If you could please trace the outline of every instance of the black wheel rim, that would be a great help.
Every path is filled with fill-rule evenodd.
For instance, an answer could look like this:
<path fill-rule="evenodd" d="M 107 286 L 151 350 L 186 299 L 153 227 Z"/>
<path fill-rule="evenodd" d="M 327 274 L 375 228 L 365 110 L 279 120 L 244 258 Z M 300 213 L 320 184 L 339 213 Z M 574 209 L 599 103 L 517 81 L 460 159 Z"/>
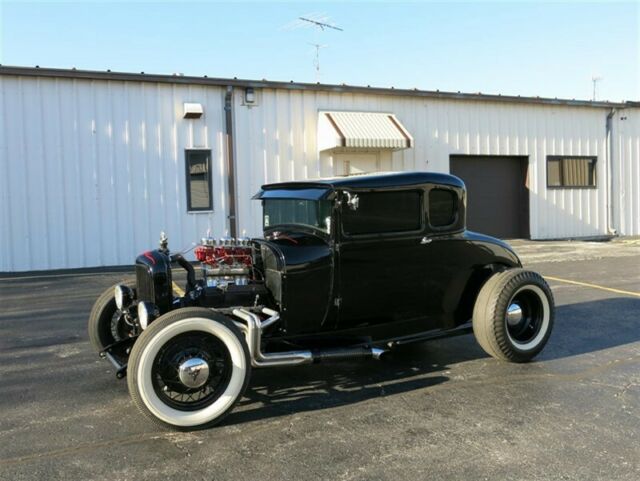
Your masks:
<path fill-rule="evenodd" d="M 232 364 L 229 350 L 221 340 L 210 333 L 197 331 L 180 334 L 162 346 L 155 358 L 152 369 L 152 382 L 154 390 L 160 399 L 169 406 L 175 409 L 183 411 L 192 411 L 202 409 L 212 404 L 222 395 L 230 381 L 232 372 Z M 189 387 L 181 382 L 179 375 L 180 366 L 186 361 L 197 358 L 208 363 L 209 371 L 206 381 L 200 387 Z"/>
<path fill-rule="evenodd" d="M 123 311 L 116 309 L 112 317 L 110 328 L 111 335 L 113 338 L 114 342 L 123 340 L 130 337 L 137 335 L 137 327 L 131 322 Z"/>
<path fill-rule="evenodd" d="M 509 303 L 505 317 L 507 330 L 510 337 L 515 344 L 527 344 L 537 337 L 542 327 L 544 318 L 544 310 L 542 302 L 539 296 L 535 291 L 528 289 L 523 289 L 516 294 Z"/>

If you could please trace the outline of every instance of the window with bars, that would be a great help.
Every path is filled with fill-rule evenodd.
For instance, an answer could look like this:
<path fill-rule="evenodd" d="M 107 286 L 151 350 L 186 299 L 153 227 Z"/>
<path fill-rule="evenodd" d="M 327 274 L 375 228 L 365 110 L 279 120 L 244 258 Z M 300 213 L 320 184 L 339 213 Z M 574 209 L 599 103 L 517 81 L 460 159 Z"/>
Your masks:
<path fill-rule="evenodd" d="M 596 187 L 596 169 L 597 157 L 585 156 L 547 156 L 547 186 L 550 188 L 592 188 Z"/>

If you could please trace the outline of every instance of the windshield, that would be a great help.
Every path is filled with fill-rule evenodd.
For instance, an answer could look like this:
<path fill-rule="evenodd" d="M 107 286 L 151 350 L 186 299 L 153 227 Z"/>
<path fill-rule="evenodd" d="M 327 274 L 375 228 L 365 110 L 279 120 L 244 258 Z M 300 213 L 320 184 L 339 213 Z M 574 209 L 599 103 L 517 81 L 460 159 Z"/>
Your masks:
<path fill-rule="evenodd" d="M 263 224 L 265 229 L 274 227 L 279 225 L 292 224 L 315 228 L 320 230 L 326 233 L 330 233 L 331 209 L 331 201 L 325 200 L 279 199 L 265 199 L 263 204 L 264 208 L 264 213 Z"/>

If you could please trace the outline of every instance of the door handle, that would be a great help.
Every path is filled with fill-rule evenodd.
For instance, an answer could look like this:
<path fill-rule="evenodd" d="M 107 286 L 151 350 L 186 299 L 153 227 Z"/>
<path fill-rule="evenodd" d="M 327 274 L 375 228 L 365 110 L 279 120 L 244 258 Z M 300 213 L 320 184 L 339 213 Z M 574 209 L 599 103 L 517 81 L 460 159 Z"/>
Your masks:
<path fill-rule="evenodd" d="M 423 245 L 431 243 L 433 239 L 427 237 L 423 237 L 420 242 L 421 245 Z"/>

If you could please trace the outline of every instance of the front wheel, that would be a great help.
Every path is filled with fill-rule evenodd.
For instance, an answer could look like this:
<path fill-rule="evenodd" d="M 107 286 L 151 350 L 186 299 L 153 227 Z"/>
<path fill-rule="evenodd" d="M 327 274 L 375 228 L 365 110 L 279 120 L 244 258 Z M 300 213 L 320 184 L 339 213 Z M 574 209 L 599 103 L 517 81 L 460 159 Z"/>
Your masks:
<path fill-rule="evenodd" d="M 90 341 L 96 352 L 101 352 L 108 346 L 114 343 L 136 335 L 137 333 L 137 328 L 130 320 L 126 313 L 118 309 L 114 294 L 114 289 L 118 283 L 103 292 L 95 302 L 90 313 L 88 323 L 88 332 Z M 131 288 L 135 288 L 135 281 L 128 280 L 120 283 L 125 285 Z"/>
<path fill-rule="evenodd" d="M 209 427 L 220 422 L 242 396 L 248 384 L 251 367 L 248 347 L 242 334 L 232 321 L 222 314 L 203 308 L 184 308 L 165 314 L 155 321 L 143 332 L 134 345 L 128 363 L 128 385 L 130 394 L 137 407 L 146 415 L 159 424 L 181 430 Z"/>
<path fill-rule="evenodd" d="M 552 293 L 546 281 L 537 273 L 521 269 L 511 269 L 493 275 L 482 288 L 477 297 L 473 313 L 473 328 L 476 339 L 484 350 L 490 355 L 498 359 L 514 362 L 527 362 L 536 356 L 544 347 L 548 340 L 552 330 L 554 319 L 554 301 Z"/>

